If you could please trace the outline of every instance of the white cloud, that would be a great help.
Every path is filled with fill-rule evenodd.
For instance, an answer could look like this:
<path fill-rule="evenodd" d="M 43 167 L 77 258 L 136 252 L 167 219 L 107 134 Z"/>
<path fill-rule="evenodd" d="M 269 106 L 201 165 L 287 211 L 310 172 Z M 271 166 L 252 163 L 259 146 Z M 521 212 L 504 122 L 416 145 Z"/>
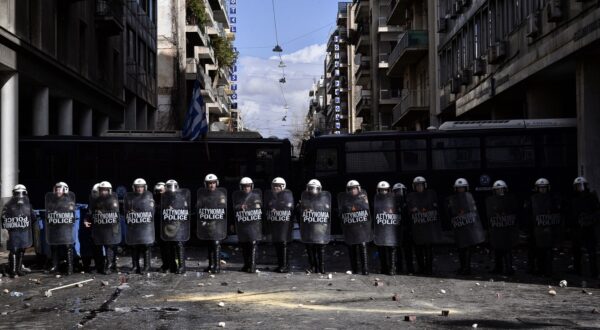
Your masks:
<path fill-rule="evenodd" d="M 303 129 L 304 119 L 308 110 L 308 94 L 315 80 L 319 79 L 323 74 L 323 63 L 325 56 L 325 45 L 311 45 L 290 54 L 282 54 L 282 59 L 286 65 L 285 70 L 286 84 L 280 84 L 279 80 L 282 76 L 282 71 L 279 67 L 279 56 L 274 56 L 268 59 L 241 56 L 238 61 L 238 108 L 241 114 L 245 127 L 259 131 L 264 137 L 273 136 L 288 138 L 295 131 Z M 287 101 L 288 110 L 284 109 Z M 286 121 L 281 120 L 286 115 Z"/>

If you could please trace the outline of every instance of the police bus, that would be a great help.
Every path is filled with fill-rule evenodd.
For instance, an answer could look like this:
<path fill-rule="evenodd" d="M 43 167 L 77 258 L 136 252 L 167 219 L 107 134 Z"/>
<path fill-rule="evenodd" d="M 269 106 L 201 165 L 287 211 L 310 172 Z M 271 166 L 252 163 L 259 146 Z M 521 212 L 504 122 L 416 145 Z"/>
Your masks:
<path fill-rule="evenodd" d="M 536 120 L 502 120 L 446 122 L 434 130 L 415 132 L 372 132 L 350 135 L 329 135 L 316 137 L 306 142 L 301 155 L 304 183 L 313 178 L 320 179 L 324 189 L 336 193 L 345 189 L 346 182 L 351 179 L 358 180 L 363 188 L 372 196 L 378 181 L 385 180 L 392 184 L 399 182 L 404 183 L 410 192 L 414 176 L 425 176 L 429 187 L 436 190 L 441 198 L 452 193 L 454 181 L 460 177 L 466 178 L 476 198 L 480 201 L 488 194 L 494 181 L 501 179 L 507 182 L 510 190 L 524 196 L 531 192 L 536 179 L 543 177 L 549 179 L 554 190 L 570 191 L 573 178 L 577 176 L 576 119 L 540 119 Z"/>
<path fill-rule="evenodd" d="M 86 203 L 91 189 L 95 183 L 106 180 L 110 182 L 116 192 L 130 191 L 133 180 L 140 177 L 146 179 L 151 190 L 156 182 L 174 179 L 178 181 L 180 187 L 190 189 L 194 201 L 196 189 L 203 186 L 204 175 L 214 173 L 219 177 L 220 185 L 230 191 L 239 189 L 238 184 L 241 177 L 247 176 L 253 179 L 257 188 L 269 188 L 271 179 L 276 176 L 289 177 L 291 168 L 291 146 L 288 140 L 262 138 L 258 135 L 230 134 L 215 135 L 211 133 L 205 141 L 191 142 L 181 140 L 175 132 L 163 137 L 144 137 L 144 133 L 126 133 L 109 131 L 106 136 L 96 137 L 56 136 L 34 137 L 21 137 L 20 142 L 20 181 L 28 187 L 30 197 L 36 208 L 43 208 L 43 195 L 50 190 L 57 181 L 65 181 L 69 186 L 71 191 L 75 192 L 79 203 Z"/>

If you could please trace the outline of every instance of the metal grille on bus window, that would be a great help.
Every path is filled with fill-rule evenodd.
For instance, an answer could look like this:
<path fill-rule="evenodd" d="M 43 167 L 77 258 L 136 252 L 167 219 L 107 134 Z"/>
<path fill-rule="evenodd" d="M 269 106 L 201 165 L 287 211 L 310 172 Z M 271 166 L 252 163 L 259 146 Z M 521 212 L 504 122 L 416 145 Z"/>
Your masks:
<path fill-rule="evenodd" d="M 479 146 L 480 144 L 479 138 L 474 137 L 472 138 L 466 137 L 468 138 L 448 138 L 432 139 L 432 157 L 433 169 L 443 170 L 444 169 L 458 169 L 479 168 L 481 165 L 481 158 Z"/>
<path fill-rule="evenodd" d="M 381 140 L 379 141 L 358 141 L 346 142 L 345 146 L 346 152 L 346 173 L 377 172 L 393 172 L 396 168 L 395 145 L 395 141 L 391 140 Z"/>
<path fill-rule="evenodd" d="M 553 134 L 543 135 L 541 141 L 541 165 L 544 167 L 558 167 L 567 166 L 570 160 L 577 159 L 576 149 L 577 150 L 575 136 L 564 133 Z"/>
<path fill-rule="evenodd" d="M 401 171 L 410 171 L 425 170 L 427 167 L 427 154 L 426 149 L 427 145 L 425 139 L 413 139 L 409 140 L 400 140 L 401 154 Z"/>
<path fill-rule="evenodd" d="M 508 136 L 492 136 L 486 137 L 486 147 L 485 151 L 487 167 L 492 168 L 523 167 L 531 167 L 535 166 L 535 155 L 532 136 L 515 135 L 510 135 Z"/>
<path fill-rule="evenodd" d="M 337 149 L 331 148 L 329 149 L 317 149 L 316 153 L 315 166 L 315 171 L 317 175 L 321 174 L 325 174 L 335 172 L 337 172 L 338 168 L 338 164 Z"/>

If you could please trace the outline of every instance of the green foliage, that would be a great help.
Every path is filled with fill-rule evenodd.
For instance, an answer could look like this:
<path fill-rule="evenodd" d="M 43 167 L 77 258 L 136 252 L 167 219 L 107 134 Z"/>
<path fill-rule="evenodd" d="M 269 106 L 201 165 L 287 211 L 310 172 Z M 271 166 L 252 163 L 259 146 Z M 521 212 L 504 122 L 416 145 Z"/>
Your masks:
<path fill-rule="evenodd" d="M 197 20 L 197 24 L 200 29 L 204 31 L 204 26 L 207 19 L 206 17 L 206 13 L 203 0 L 186 0 L 186 10 L 188 15 L 192 15 L 195 16 Z"/>
<path fill-rule="evenodd" d="M 220 66 L 225 67 L 231 67 L 237 58 L 237 53 L 234 52 L 232 42 L 228 39 L 224 37 L 218 36 L 212 40 L 212 43 L 215 55 Z"/>

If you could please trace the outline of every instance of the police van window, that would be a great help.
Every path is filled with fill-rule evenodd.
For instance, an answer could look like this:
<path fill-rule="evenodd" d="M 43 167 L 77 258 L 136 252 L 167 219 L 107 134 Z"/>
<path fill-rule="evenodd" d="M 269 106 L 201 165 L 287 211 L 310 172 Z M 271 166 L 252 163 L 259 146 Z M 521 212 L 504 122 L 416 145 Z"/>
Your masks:
<path fill-rule="evenodd" d="M 410 171 L 425 170 L 427 167 L 427 145 L 425 139 L 412 139 L 408 140 L 400 140 L 401 156 L 401 171 Z"/>
<path fill-rule="evenodd" d="M 333 148 L 321 148 L 316 150 L 315 169 L 315 174 L 317 175 L 336 174 L 338 170 L 338 160 L 337 149 Z"/>
<path fill-rule="evenodd" d="M 572 134 L 562 133 L 557 133 L 553 134 L 545 134 L 541 136 L 540 155 L 541 156 L 540 163 L 543 167 L 558 167 L 567 166 L 570 160 L 577 159 L 576 137 Z"/>
<path fill-rule="evenodd" d="M 346 173 L 392 172 L 396 170 L 396 164 L 395 141 L 391 140 L 385 141 L 360 141 L 346 142 Z"/>
<path fill-rule="evenodd" d="M 535 155 L 532 136 L 520 135 L 512 135 L 508 136 L 490 136 L 485 138 L 486 149 L 485 150 L 487 168 L 531 167 L 535 166 Z"/>
<path fill-rule="evenodd" d="M 432 161 L 433 169 L 441 170 L 446 169 L 463 169 L 478 168 L 481 166 L 480 141 L 478 137 L 466 137 L 462 138 L 444 138 L 432 139 Z"/>

